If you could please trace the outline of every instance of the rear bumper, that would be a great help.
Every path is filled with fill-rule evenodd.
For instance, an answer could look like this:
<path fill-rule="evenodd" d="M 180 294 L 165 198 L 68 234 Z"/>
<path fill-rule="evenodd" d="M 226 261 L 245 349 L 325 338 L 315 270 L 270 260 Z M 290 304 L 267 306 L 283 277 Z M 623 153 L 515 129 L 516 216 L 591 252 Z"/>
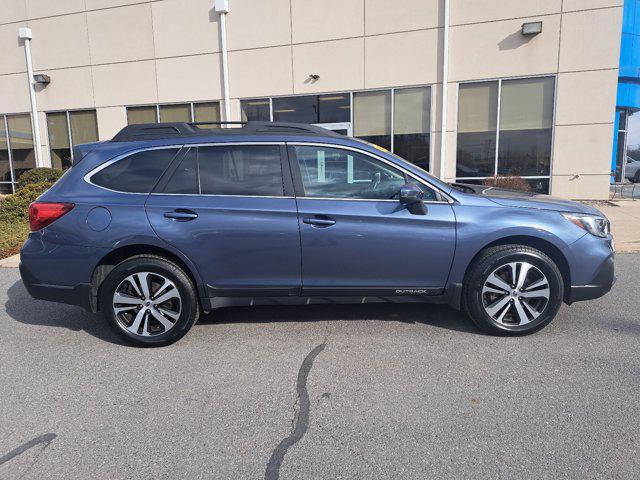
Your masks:
<path fill-rule="evenodd" d="M 589 300 L 599 298 L 603 296 L 610 291 L 616 280 L 614 264 L 614 256 L 613 253 L 605 259 L 597 269 L 592 281 L 585 285 L 572 285 L 567 303 L 571 304 L 573 302 Z"/>
<path fill-rule="evenodd" d="M 95 298 L 92 293 L 93 289 L 91 284 L 80 283 L 73 286 L 65 286 L 40 283 L 24 263 L 20 263 L 19 269 L 22 280 L 28 293 L 34 298 L 49 301 L 80 306 L 91 312 L 96 312 L 96 305 Z"/>

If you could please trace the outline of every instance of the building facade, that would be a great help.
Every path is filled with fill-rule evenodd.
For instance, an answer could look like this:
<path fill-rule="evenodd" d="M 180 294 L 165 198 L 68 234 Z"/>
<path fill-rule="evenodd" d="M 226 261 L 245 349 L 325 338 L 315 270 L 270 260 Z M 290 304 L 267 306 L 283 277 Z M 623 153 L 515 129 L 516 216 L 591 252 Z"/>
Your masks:
<path fill-rule="evenodd" d="M 315 123 L 377 143 L 449 181 L 481 183 L 490 176 L 509 175 L 523 177 L 533 190 L 573 199 L 608 197 L 612 166 L 611 154 L 616 128 L 616 103 L 624 0 L 230 0 L 226 23 L 227 54 L 222 51 L 220 16 L 211 0 L 2 0 L 0 7 L 0 192 L 11 192 L 19 174 L 36 165 L 24 42 L 18 38 L 19 27 L 30 27 L 33 73 L 48 75 L 50 82 L 35 85 L 43 164 L 66 168 L 71 162 L 74 144 L 109 139 L 127 123 L 166 121 L 214 122 L 224 118 L 223 58 L 228 58 L 230 120 L 271 120 Z"/>

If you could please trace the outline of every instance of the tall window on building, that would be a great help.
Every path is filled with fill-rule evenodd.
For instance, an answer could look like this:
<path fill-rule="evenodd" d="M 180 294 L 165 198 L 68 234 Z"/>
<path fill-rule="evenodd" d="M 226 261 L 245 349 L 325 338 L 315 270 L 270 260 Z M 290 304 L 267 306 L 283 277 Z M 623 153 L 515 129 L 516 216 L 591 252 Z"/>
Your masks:
<path fill-rule="evenodd" d="M 220 111 L 220 107 L 219 102 L 207 102 L 205 103 L 197 103 L 193 104 L 193 122 L 221 122 Z M 214 128 L 218 128 L 219 126 L 214 126 Z"/>
<path fill-rule="evenodd" d="M 128 125 L 137 124 L 154 123 L 158 123 L 158 117 L 157 106 L 141 106 L 139 107 L 127 107 L 127 121 Z"/>
<path fill-rule="evenodd" d="M 170 105 L 159 105 L 160 122 L 191 122 L 191 108 L 189 104 L 174 104 Z"/>
<path fill-rule="evenodd" d="M 220 107 L 219 102 L 202 102 L 198 103 L 191 102 L 187 103 L 138 106 L 127 107 L 127 125 L 148 123 L 167 122 L 220 122 Z M 218 128 L 220 125 L 212 125 L 211 128 Z"/>
<path fill-rule="evenodd" d="M 98 132 L 96 110 L 79 110 L 75 111 L 53 112 L 47 114 L 47 125 L 51 162 L 52 167 L 66 169 L 72 165 L 73 157 L 73 147 L 78 144 L 94 142 L 98 141 Z"/>
<path fill-rule="evenodd" d="M 429 87 L 418 87 L 414 88 L 398 89 L 394 90 L 394 104 L 393 149 L 394 153 L 426 170 L 429 170 L 430 150 L 430 123 L 431 101 L 431 91 Z"/>
<path fill-rule="evenodd" d="M 32 128 L 31 119 L 29 114 L 20 114 L 18 115 L 0 115 L 0 193 L 12 193 L 15 189 L 15 183 L 23 173 L 35 167 L 35 156 L 32 133 Z"/>
<path fill-rule="evenodd" d="M 350 122 L 351 109 L 350 102 L 350 95 L 347 93 L 337 93 L 339 94 L 318 95 L 318 117 L 319 123 L 325 123 L 329 124 L 334 123 L 341 123 Z"/>
<path fill-rule="evenodd" d="M 627 125 L 626 153 L 625 166 L 625 177 L 635 183 L 640 183 L 640 111 L 635 111 L 629 115 Z"/>
<path fill-rule="evenodd" d="M 383 91 L 357 92 L 353 94 L 354 121 L 353 130 L 355 136 L 385 148 L 391 151 L 391 90 Z"/>
<path fill-rule="evenodd" d="M 311 95 L 241 100 L 242 121 L 269 121 L 296 122 L 322 125 L 342 133 L 352 130 L 354 136 L 388 149 L 411 162 L 427 170 L 430 168 L 430 142 L 431 88 L 427 86 L 370 91 L 346 92 L 318 95 Z"/>
<path fill-rule="evenodd" d="M 490 176 L 495 174 L 497 130 L 498 82 L 484 82 L 482 83 L 465 84 L 459 86 L 458 105 L 459 109 L 458 120 L 457 155 L 456 175 L 460 177 L 473 178 Z"/>
<path fill-rule="evenodd" d="M 0 194 L 13 193 L 12 175 L 10 159 L 8 139 L 5 121 L 5 117 L 2 115 L 0 126 Z"/>
<path fill-rule="evenodd" d="M 627 180 L 633 183 L 640 183 L 640 111 L 634 111 L 626 108 L 617 110 L 617 134 L 614 138 L 615 154 L 613 169 L 613 173 L 615 182 L 626 182 Z"/>
<path fill-rule="evenodd" d="M 504 176 L 517 176 L 525 179 L 533 191 L 547 193 L 549 188 L 550 163 L 552 142 L 554 93 L 555 81 L 554 77 L 543 77 L 462 84 L 459 86 L 458 105 L 457 163 L 455 172 L 459 182 L 482 183 L 487 177 Z"/>
<path fill-rule="evenodd" d="M 336 94 L 299 96 L 272 98 L 274 121 L 299 123 L 318 124 L 339 123 L 350 122 L 350 95 L 346 93 L 340 93 Z M 258 101 L 248 101 L 244 104 L 248 107 L 250 103 L 255 103 Z M 263 118 L 266 117 L 267 109 Z"/>
<path fill-rule="evenodd" d="M 253 99 L 241 100 L 241 111 L 242 121 L 271 121 L 271 112 L 270 101 L 267 97 L 262 99 Z"/>

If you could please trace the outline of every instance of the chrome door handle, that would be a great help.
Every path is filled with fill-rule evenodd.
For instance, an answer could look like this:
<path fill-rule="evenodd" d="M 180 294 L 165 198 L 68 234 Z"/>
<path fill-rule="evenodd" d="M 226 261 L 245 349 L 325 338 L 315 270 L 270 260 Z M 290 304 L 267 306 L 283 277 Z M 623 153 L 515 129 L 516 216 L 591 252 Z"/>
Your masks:
<path fill-rule="evenodd" d="M 196 219 L 199 215 L 195 212 L 187 209 L 177 209 L 170 212 L 164 212 L 164 217 L 170 219 L 183 222 L 192 220 Z"/>
<path fill-rule="evenodd" d="M 326 227 L 334 225 L 336 221 L 330 217 L 323 215 L 315 215 L 317 216 L 303 218 L 303 223 L 308 224 L 315 226 L 322 227 Z"/>

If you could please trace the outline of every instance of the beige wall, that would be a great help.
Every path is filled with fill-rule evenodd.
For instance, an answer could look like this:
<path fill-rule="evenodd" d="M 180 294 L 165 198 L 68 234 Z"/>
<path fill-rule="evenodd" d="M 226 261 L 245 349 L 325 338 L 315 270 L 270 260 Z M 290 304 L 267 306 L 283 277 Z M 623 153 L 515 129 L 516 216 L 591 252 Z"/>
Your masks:
<path fill-rule="evenodd" d="M 209 0 L 1 0 L 0 7 L 0 114 L 30 111 L 25 71 L 24 51 L 17 38 L 18 27 L 31 26 L 34 37 L 32 45 L 35 70 L 50 75 L 52 83 L 37 93 L 40 111 L 96 107 L 100 139 L 108 139 L 126 122 L 125 105 L 219 99 L 222 95 L 219 20 Z M 448 117 L 445 136 L 447 149 L 445 176 L 450 179 L 455 175 L 457 87 L 460 82 L 545 74 L 558 77 L 552 169 L 552 194 L 576 198 L 607 196 L 623 0 L 451 0 Z M 322 2 L 303 0 L 231 0 L 228 18 L 228 37 L 232 118 L 239 119 L 239 98 L 357 90 L 428 84 L 433 86 L 432 166 L 439 165 L 444 0 L 327 0 Z M 542 20 L 543 33 L 532 38 L 520 35 L 522 22 Z M 311 73 L 321 76 L 315 83 L 307 80 Z"/>

